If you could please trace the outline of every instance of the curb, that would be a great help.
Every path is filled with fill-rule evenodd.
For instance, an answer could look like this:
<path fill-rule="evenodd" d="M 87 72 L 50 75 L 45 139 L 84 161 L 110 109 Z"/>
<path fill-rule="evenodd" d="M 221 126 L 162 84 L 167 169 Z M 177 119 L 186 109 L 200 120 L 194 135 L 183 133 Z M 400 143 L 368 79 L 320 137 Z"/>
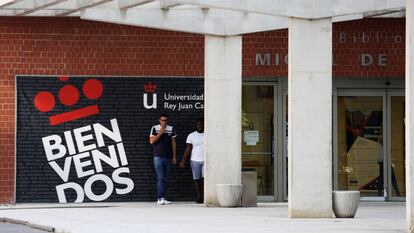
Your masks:
<path fill-rule="evenodd" d="M 41 230 L 48 232 L 66 232 L 62 230 L 56 231 L 56 229 L 54 227 L 41 225 L 31 223 L 28 221 L 14 219 L 8 218 L 1 217 L 3 218 L 0 218 L 0 222 L 7 223 L 17 224 L 24 225 L 31 228 Z"/>
<path fill-rule="evenodd" d="M 25 225 L 30 222 L 21 220 L 6 218 L 2 218 L 3 223 L 4 222 L 18 224 Z"/>
<path fill-rule="evenodd" d="M 46 226 L 30 223 L 29 222 L 25 225 L 32 228 L 41 230 L 49 232 L 56 232 L 55 228 L 50 226 Z"/>

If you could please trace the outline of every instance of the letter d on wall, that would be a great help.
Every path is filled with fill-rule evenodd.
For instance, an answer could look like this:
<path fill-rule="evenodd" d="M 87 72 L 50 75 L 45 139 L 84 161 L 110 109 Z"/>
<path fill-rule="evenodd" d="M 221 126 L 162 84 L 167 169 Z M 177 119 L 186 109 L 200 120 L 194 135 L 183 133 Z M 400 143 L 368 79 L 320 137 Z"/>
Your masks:
<path fill-rule="evenodd" d="M 82 203 L 84 199 L 84 193 L 82 188 L 79 184 L 71 182 L 70 182 L 68 183 L 67 183 L 56 186 L 56 189 L 58 197 L 60 203 L 67 203 L 66 196 L 64 190 L 70 188 L 71 188 L 76 191 L 77 197 L 75 201 L 75 203 Z"/>
<path fill-rule="evenodd" d="M 361 65 L 364 66 L 369 66 L 373 64 L 373 57 L 369 54 L 361 54 Z"/>

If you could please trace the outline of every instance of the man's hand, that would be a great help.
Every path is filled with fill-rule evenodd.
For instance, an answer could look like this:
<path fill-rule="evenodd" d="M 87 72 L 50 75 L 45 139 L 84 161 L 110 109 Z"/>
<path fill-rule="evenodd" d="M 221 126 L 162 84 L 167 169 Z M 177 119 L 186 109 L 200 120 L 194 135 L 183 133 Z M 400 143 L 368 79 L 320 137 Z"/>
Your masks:
<path fill-rule="evenodd" d="M 172 160 L 172 164 L 175 165 L 177 161 L 176 162 L 176 158 L 173 158 Z"/>
<path fill-rule="evenodd" d="M 180 163 L 180 168 L 184 168 L 185 166 L 185 161 L 183 159 Z"/>
<path fill-rule="evenodd" d="M 161 126 L 159 132 L 160 136 L 161 135 L 164 133 L 166 128 L 164 127 L 166 126 Z"/>
<path fill-rule="evenodd" d="M 165 132 L 166 127 L 161 125 L 159 132 L 155 135 L 151 135 L 149 139 L 150 144 L 155 144 L 158 140 L 159 142 L 159 140 L 164 132 Z"/>

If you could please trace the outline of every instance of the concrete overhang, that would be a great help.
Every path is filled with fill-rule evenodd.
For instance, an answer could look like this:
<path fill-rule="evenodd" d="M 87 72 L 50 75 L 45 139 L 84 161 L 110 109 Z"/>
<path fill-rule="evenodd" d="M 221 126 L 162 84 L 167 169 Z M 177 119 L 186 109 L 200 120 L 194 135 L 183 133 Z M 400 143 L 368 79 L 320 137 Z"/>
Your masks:
<path fill-rule="evenodd" d="M 57 17 L 80 17 L 81 19 L 104 22 L 195 33 L 223 36 L 239 35 L 256 32 L 288 28 L 288 18 L 292 17 L 312 20 L 331 17 L 333 22 L 353 20 L 372 17 L 405 17 L 405 0 L 278 0 L 0 0 L 0 16 L 34 16 Z"/>

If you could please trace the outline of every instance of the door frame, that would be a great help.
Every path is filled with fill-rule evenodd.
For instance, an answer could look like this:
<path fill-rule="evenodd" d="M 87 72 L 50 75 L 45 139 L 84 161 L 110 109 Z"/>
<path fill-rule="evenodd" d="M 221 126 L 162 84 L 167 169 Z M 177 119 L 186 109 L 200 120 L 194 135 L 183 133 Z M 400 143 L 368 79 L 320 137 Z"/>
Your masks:
<path fill-rule="evenodd" d="M 287 147 L 285 146 L 287 142 L 286 141 L 286 135 L 288 128 L 286 127 L 288 123 L 287 115 L 288 107 L 287 99 L 288 97 L 288 89 L 283 89 L 282 94 L 283 95 L 282 100 L 282 120 L 283 118 L 281 130 L 282 128 L 282 137 L 281 135 L 282 143 L 282 156 L 281 162 L 282 166 L 281 166 L 282 186 L 281 188 L 283 193 L 283 201 L 288 201 L 288 176 L 287 172 L 288 164 L 287 160 L 284 158 L 288 157 L 287 150 L 286 152 Z"/>

